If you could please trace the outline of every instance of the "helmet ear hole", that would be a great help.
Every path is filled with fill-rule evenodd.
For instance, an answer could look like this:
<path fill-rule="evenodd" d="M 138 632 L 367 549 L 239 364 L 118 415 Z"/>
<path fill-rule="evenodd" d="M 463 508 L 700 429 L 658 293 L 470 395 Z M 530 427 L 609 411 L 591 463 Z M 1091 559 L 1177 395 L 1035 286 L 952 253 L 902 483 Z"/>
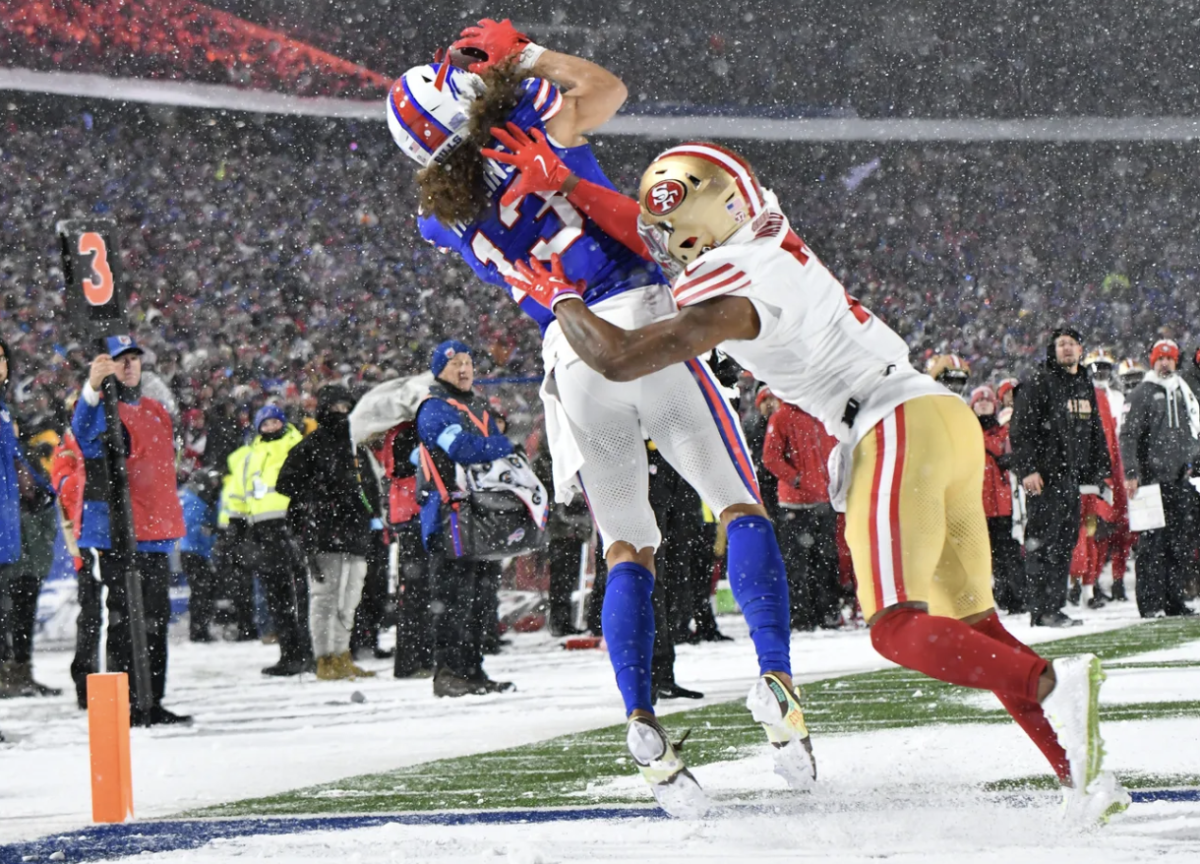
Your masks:
<path fill-rule="evenodd" d="M 702 180 L 691 174 L 686 174 L 687 178 L 692 184 L 694 189 L 699 189 L 700 185 L 701 187 Z"/>
<path fill-rule="evenodd" d="M 683 241 L 679 244 L 679 248 L 690 249 L 694 247 L 696 243 L 698 238 L 693 236 Z"/>

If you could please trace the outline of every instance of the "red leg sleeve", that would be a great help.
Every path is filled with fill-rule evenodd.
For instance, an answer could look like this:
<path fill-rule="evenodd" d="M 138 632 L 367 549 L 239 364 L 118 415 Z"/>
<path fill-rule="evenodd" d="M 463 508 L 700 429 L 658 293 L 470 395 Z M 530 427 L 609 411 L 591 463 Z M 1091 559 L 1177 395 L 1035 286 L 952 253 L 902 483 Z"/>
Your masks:
<path fill-rule="evenodd" d="M 871 628 L 872 643 L 878 652 L 899 665 L 948 683 L 996 692 L 1036 702 L 1038 682 L 1047 662 L 1033 654 L 1009 647 L 1005 651 L 994 639 L 965 623 L 952 618 L 936 616 L 912 608 L 899 608 L 885 614 Z"/>
<path fill-rule="evenodd" d="M 1003 706 L 1043 754 L 1060 780 L 1064 782 L 1070 782 L 1070 772 L 1067 756 L 1037 701 L 996 693 Z M 975 629 L 996 641 L 1032 656 L 1037 656 L 1034 651 L 1019 641 L 1006 630 L 996 615 L 992 614 L 974 625 Z"/>

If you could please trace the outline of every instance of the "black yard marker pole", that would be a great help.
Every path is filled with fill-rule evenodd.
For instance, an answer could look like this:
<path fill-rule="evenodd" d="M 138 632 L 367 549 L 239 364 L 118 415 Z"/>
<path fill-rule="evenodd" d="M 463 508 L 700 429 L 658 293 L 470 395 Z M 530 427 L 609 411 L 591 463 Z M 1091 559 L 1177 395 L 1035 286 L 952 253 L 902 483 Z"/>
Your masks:
<path fill-rule="evenodd" d="M 60 239 L 66 296 L 66 309 L 70 326 L 94 340 L 99 353 L 106 353 L 105 336 L 127 333 L 123 294 L 119 282 L 119 252 L 116 242 L 116 224 L 111 219 L 66 219 L 57 223 L 56 231 Z M 125 580 L 132 656 L 135 708 L 144 715 L 152 709 L 153 699 L 141 577 L 136 560 L 136 540 L 127 473 L 123 429 L 119 415 L 115 376 L 108 376 L 102 386 L 106 426 L 104 450 L 109 492 L 110 552 L 126 563 Z"/>

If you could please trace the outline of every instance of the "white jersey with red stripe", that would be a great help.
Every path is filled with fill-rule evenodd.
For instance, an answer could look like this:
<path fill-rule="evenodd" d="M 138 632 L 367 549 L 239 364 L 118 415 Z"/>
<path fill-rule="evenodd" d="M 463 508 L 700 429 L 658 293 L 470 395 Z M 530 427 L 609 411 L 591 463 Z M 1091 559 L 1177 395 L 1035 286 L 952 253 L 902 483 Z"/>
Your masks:
<path fill-rule="evenodd" d="M 791 229 L 770 192 L 763 193 L 768 207 L 722 245 L 704 253 L 677 277 L 671 291 L 680 308 L 727 295 L 744 296 L 753 303 L 760 321 L 760 334 L 753 340 L 724 342 L 720 348 L 769 387 L 775 395 L 820 419 L 830 434 L 852 445 L 902 402 L 924 395 L 954 395 L 947 389 L 911 366 L 908 346 L 899 335 L 855 300 Z M 851 426 L 843 421 L 851 398 L 858 404 Z"/>

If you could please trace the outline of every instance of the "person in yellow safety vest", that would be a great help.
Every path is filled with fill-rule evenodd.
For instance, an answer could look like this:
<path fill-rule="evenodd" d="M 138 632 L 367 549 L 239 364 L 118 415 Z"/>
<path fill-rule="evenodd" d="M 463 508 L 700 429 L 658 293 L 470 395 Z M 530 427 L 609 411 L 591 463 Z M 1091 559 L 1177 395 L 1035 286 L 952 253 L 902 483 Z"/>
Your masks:
<path fill-rule="evenodd" d="M 240 501 L 248 527 L 245 564 L 260 578 L 281 651 L 279 663 L 262 669 L 263 674 L 273 676 L 293 676 L 313 669 L 311 645 L 308 629 L 308 595 L 305 558 L 288 527 L 287 518 L 289 498 L 276 491 L 276 481 L 290 450 L 303 440 L 302 434 L 288 422 L 282 408 L 268 403 L 255 414 L 254 428 L 258 434 L 250 443 L 239 473 L 231 470 L 228 497 L 231 510 Z"/>
<path fill-rule="evenodd" d="M 253 574 L 243 557 L 248 534 L 247 514 L 242 486 L 243 469 L 250 452 L 249 444 L 236 448 L 226 459 L 226 472 L 223 477 L 218 507 L 218 537 L 213 550 L 213 564 L 226 587 L 220 592 L 233 601 L 238 631 L 237 641 L 248 641 L 260 637 L 255 623 L 254 607 Z"/>

